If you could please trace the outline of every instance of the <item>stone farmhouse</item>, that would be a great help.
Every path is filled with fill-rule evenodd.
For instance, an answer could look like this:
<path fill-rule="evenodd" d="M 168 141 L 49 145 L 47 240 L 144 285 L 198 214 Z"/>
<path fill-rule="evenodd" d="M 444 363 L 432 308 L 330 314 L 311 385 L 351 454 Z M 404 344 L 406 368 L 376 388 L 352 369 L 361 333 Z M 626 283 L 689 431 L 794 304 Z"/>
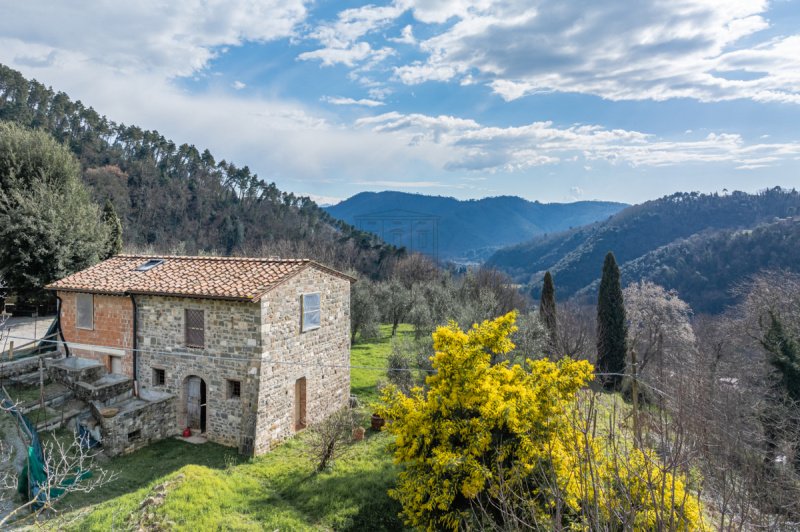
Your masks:
<path fill-rule="evenodd" d="M 111 454 L 125 453 L 160 438 L 180 434 L 187 426 L 212 441 L 231 446 L 248 455 L 265 453 L 277 442 L 349 403 L 350 285 L 355 279 L 313 261 L 249 258 L 119 255 L 49 285 L 59 299 L 59 322 L 66 358 L 54 362 L 48 371 L 86 396 L 94 414 L 89 425 Z"/>

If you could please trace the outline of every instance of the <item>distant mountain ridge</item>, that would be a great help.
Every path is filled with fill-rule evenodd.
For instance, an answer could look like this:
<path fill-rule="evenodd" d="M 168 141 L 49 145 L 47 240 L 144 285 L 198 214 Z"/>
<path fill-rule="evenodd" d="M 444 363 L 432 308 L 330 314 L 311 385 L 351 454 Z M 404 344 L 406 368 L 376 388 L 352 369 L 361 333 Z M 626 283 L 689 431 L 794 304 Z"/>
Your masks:
<path fill-rule="evenodd" d="M 563 300 L 576 295 L 594 298 L 604 256 L 609 250 L 614 252 L 621 269 L 623 283 L 647 279 L 676 290 L 697 312 L 718 312 L 734 301 L 731 289 L 749 276 L 765 269 L 785 269 L 800 271 L 796 244 L 800 237 L 800 224 L 795 217 L 800 213 L 800 193 L 775 188 L 756 194 L 737 192 L 724 196 L 693 193 L 680 193 L 627 208 L 605 221 L 542 237 L 498 251 L 486 263 L 508 273 L 518 282 L 527 285 L 533 297 L 537 299 L 544 272 L 548 270 L 554 275 L 558 297 Z"/>
<path fill-rule="evenodd" d="M 336 205 L 324 208 L 334 217 L 356 226 L 360 217 L 368 217 L 379 220 L 384 213 L 388 221 L 400 211 L 405 211 L 407 218 L 417 214 L 422 219 L 435 218 L 437 226 L 437 250 L 439 258 L 467 262 L 481 262 L 499 248 L 527 240 L 535 236 L 560 231 L 605 219 L 625 208 L 626 204 L 612 202 L 586 201 L 571 203 L 542 203 L 513 196 L 502 196 L 485 198 L 478 200 L 460 200 L 450 197 L 436 196 L 390 191 L 378 192 L 362 192 Z M 407 235 L 398 234 L 399 242 L 388 242 L 400 244 Z"/>

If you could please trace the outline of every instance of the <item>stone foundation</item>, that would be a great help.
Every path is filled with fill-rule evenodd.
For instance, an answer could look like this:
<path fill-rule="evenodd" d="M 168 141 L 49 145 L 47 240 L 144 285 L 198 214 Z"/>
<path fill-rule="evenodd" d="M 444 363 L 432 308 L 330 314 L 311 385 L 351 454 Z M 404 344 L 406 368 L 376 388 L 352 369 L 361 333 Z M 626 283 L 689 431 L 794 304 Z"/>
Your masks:
<path fill-rule="evenodd" d="M 90 403 L 92 414 L 99 422 L 103 448 L 110 457 L 127 454 L 156 441 L 175 435 L 175 423 L 176 405 L 174 396 L 164 393 L 142 394 L 141 398 L 132 398 L 114 405 L 119 411 L 115 416 L 107 418 L 102 416 L 103 405 L 97 402 Z"/>

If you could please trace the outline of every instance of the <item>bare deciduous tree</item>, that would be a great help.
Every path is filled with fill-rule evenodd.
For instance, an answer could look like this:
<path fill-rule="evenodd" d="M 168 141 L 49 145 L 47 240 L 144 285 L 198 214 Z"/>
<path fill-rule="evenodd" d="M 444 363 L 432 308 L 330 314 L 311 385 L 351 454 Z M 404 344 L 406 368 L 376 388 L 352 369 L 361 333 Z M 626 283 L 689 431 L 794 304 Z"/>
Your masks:
<path fill-rule="evenodd" d="M 30 500 L 20 503 L 12 503 L 10 510 L 0 517 L 0 529 L 13 521 L 37 519 L 41 516 L 55 511 L 58 500 L 68 493 L 77 492 L 89 493 L 115 479 L 115 474 L 96 466 L 95 459 L 101 451 L 88 449 L 77 437 L 67 442 L 52 437 L 42 444 L 43 464 L 46 475 L 43 482 L 39 483 L 37 496 Z M 3 473 L 0 478 L 2 494 L 2 498 L 12 497 L 18 483 L 18 473 L 10 461 L 14 452 L 21 452 L 23 449 L 5 449 L 0 443 L 0 451 L 3 461 Z M 11 407 L 5 405 L 0 414 L 6 416 Z"/>
<path fill-rule="evenodd" d="M 314 469 L 318 472 L 324 471 L 341 452 L 341 446 L 352 439 L 354 429 L 359 425 L 360 415 L 356 410 L 346 407 L 334 412 L 322 420 L 309 426 L 307 430 L 309 445 L 309 452 L 316 465 Z"/>

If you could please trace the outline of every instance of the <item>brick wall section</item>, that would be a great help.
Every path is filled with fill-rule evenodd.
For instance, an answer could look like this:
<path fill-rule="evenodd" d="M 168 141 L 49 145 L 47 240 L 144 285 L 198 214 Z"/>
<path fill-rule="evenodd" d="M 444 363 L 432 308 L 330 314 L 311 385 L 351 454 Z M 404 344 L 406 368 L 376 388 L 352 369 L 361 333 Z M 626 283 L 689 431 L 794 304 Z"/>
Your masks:
<path fill-rule="evenodd" d="M 125 349 L 125 354 L 122 358 L 122 373 L 131 377 L 133 372 L 131 350 L 132 346 L 133 316 L 133 307 L 129 297 L 94 294 L 94 325 L 92 330 L 81 329 L 76 326 L 76 293 L 59 291 L 58 294 L 62 301 L 61 318 L 61 325 L 64 337 L 68 343 L 73 342 L 77 343 Z M 70 348 L 71 353 L 76 356 L 97 360 L 106 365 L 108 372 L 111 368 L 107 353 Z"/>
<path fill-rule="evenodd" d="M 258 304 L 206 299 L 181 298 L 154 296 L 136 296 L 138 311 L 139 382 L 142 387 L 175 394 L 177 398 L 176 416 L 171 428 L 172 435 L 181 432 L 187 425 L 186 409 L 188 389 L 188 376 L 198 376 L 206 382 L 206 435 L 210 441 L 237 447 L 245 454 L 251 454 L 255 431 L 255 409 L 257 402 L 259 357 L 262 350 L 260 344 L 260 308 Z M 205 347 L 201 349 L 185 347 L 185 312 L 186 308 L 203 310 L 205 318 Z M 241 398 L 228 398 L 228 379 L 241 381 Z M 154 367 L 165 371 L 165 385 L 156 387 L 153 381 Z"/>
<path fill-rule="evenodd" d="M 262 300 L 262 343 L 264 347 L 261 366 L 255 453 L 260 454 L 269 450 L 277 443 L 295 433 L 294 422 L 295 382 L 302 377 L 306 378 L 307 422 L 311 424 L 346 405 L 349 397 L 350 381 L 349 367 L 350 353 L 349 331 L 350 323 L 350 281 L 314 268 L 308 268 L 271 291 Z M 321 324 L 319 329 L 301 333 L 301 298 L 303 293 L 320 292 Z M 321 365 L 334 365 L 342 367 L 325 367 Z"/>

